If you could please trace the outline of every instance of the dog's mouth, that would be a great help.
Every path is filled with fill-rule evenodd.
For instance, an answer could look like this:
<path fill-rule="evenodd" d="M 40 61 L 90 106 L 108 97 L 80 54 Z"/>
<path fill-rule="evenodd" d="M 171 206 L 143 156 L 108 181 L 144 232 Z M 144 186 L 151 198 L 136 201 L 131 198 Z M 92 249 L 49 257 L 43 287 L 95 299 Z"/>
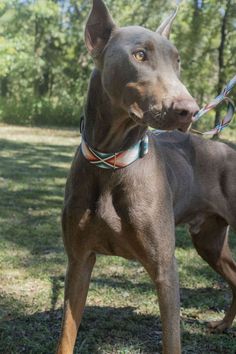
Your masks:
<path fill-rule="evenodd" d="M 183 132 L 188 132 L 190 129 L 193 122 L 193 117 L 195 113 L 194 111 L 192 112 L 184 109 L 180 110 L 176 110 L 170 109 L 171 110 L 167 110 L 162 114 L 156 114 L 152 115 L 150 124 L 148 125 L 153 126 L 154 124 L 154 128 L 162 130 L 176 130 L 176 129 Z"/>
<path fill-rule="evenodd" d="M 197 104 L 190 94 L 180 92 L 174 97 L 170 95 L 160 96 L 153 94 L 152 87 L 145 88 L 145 87 L 130 84 L 122 97 L 123 97 L 123 106 L 128 112 L 131 119 L 137 124 L 143 126 L 149 126 L 154 129 L 171 131 L 177 129 L 183 132 L 187 132 L 193 121 L 193 116 L 199 109 Z"/>
<path fill-rule="evenodd" d="M 188 132 L 193 120 L 187 119 L 179 119 L 173 115 L 163 110 L 161 111 L 154 111 L 156 112 L 149 110 L 151 111 L 144 112 L 143 116 L 141 117 L 133 112 L 129 112 L 129 115 L 132 120 L 137 124 L 143 126 L 149 126 L 154 129 L 171 131 L 176 129 L 182 132 Z"/>
<path fill-rule="evenodd" d="M 134 113 L 133 112 L 129 112 L 129 117 L 137 124 L 141 126 L 145 126 L 147 127 L 148 125 L 144 120 Z"/>
<path fill-rule="evenodd" d="M 177 128 L 178 130 L 185 133 L 189 131 L 191 128 L 192 122 L 190 123 L 186 123 L 186 124 L 181 126 Z"/>

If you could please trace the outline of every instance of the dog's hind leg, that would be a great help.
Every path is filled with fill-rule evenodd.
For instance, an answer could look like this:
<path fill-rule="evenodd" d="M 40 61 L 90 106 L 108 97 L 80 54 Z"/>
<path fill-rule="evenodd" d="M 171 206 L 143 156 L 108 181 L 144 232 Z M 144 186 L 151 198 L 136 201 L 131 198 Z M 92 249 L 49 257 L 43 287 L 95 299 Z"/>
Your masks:
<path fill-rule="evenodd" d="M 222 320 L 209 323 L 209 327 L 216 332 L 222 332 L 231 326 L 236 315 L 236 264 L 232 257 L 228 244 L 228 226 L 225 220 L 217 215 L 214 215 L 207 218 L 201 226 L 199 230 L 190 229 L 191 236 L 195 247 L 200 256 L 218 273 L 223 277 L 232 289 L 232 302 L 230 307 Z"/>

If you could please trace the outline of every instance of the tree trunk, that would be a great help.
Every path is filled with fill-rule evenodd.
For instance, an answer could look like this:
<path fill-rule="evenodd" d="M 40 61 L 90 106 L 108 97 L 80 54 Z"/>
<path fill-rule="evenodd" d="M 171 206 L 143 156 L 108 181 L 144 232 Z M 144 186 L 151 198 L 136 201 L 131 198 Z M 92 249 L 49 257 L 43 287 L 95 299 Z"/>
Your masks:
<path fill-rule="evenodd" d="M 35 26 L 34 45 L 34 52 L 37 70 L 37 76 L 34 81 L 34 94 L 36 97 L 40 96 L 39 88 L 40 78 L 39 80 L 40 74 L 40 69 L 38 63 L 38 62 L 40 55 L 39 51 L 40 47 L 41 39 L 42 35 L 40 26 L 40 22 L 36 14 L 35 19 Z"/>
<path fill-rule="evenodd" d="M 225 49 L 225 45 L 227 34 L 227 22 L 229 15 L 231 3 L 231 0 L 227 0 L 226 5 L 225 12 L 222 19 L 221 30 L 221 37 L 220 44 L 218 50 L 218 78 L 217 89 L 217 93 L 220 94 L 222 89 L 225 82 L 224 67 L 225 69 L 225 60 L 224 55 Z M 217 107 L 215 117 L 215 126 L 220 123 L 220 108 Z"/>
<path fill-rule="evenodd" d="M 50 75 L 50 71 L 49 64 L 47 63 L 44 68 L 40 68 L 39 64 L 38 66 L 38 61 L 40 57 L 45 57 L 45 48 L 43 48 L 43 54 L 41 48 L 44 35 L 44 28 L 42 24 L 40 19 L 36 15 L 35 20 L 35 31 L 34 52 L 35 56 L 37 71 L 37 76 L 34 81 L 34 95 L 37 97 L 41 97 L 47 94 L 49 90 Z"/>
<path fill-rule="evenodd" d="M 9 79 L 6 75 L 6 77 L 1 78 L 0 83 L 0 93 L 1 97 L 5 97 L 3 98 L 7 97 L 9 90 L 8 88 L 9 84 Z"/>

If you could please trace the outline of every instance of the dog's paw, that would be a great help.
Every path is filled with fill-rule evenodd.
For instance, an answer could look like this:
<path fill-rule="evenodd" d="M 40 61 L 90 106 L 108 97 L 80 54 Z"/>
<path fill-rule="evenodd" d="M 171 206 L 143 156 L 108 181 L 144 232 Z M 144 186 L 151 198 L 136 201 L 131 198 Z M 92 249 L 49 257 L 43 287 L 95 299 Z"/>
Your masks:
<path fill-rule="evenodd" d="M 211 332 L 217 333 L 221 333 L 225 332 L 229 327 L 230 329 L 231 324 L 224 320 L 220 320 L 218 321 L 212 321 L 208 323 L 208 328 L 209 328 Z"/>

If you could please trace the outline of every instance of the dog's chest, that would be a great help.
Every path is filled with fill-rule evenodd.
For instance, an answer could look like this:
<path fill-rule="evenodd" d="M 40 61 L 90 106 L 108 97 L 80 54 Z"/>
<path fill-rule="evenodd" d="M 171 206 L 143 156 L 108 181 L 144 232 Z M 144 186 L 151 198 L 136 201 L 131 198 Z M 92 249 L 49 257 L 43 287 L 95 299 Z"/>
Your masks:
<path fill-rule="evenodd" d="M 132 253 L 128 244 L 129 232 L 127 232 L 126 224 L 124 219 L 117 208 L 117 207 L 111 192 L 107 192 L 100 195 L 96 203 L 96 207 L 92 212 L 90 209 L 85 212 L 85 217 L 81 219 L 83 230 L 83 234 L 90 243 L 91 248 L 98 254 L 113 255 L 121 256 L 129 259 L 133 258 Z"/>
<path fill-rule="evenodd" d="M 107 191 L 99 196 L 98 201 L 96 207 L 95 216 L 95 222 L 104 224 L 111 232 L 120 234 L 122 230 L 122 222 L 121 217 L 119 214 L 119 212 L 116 207 L 116 203 L 115 202 L 112 194 L 111 191 Z"/>

